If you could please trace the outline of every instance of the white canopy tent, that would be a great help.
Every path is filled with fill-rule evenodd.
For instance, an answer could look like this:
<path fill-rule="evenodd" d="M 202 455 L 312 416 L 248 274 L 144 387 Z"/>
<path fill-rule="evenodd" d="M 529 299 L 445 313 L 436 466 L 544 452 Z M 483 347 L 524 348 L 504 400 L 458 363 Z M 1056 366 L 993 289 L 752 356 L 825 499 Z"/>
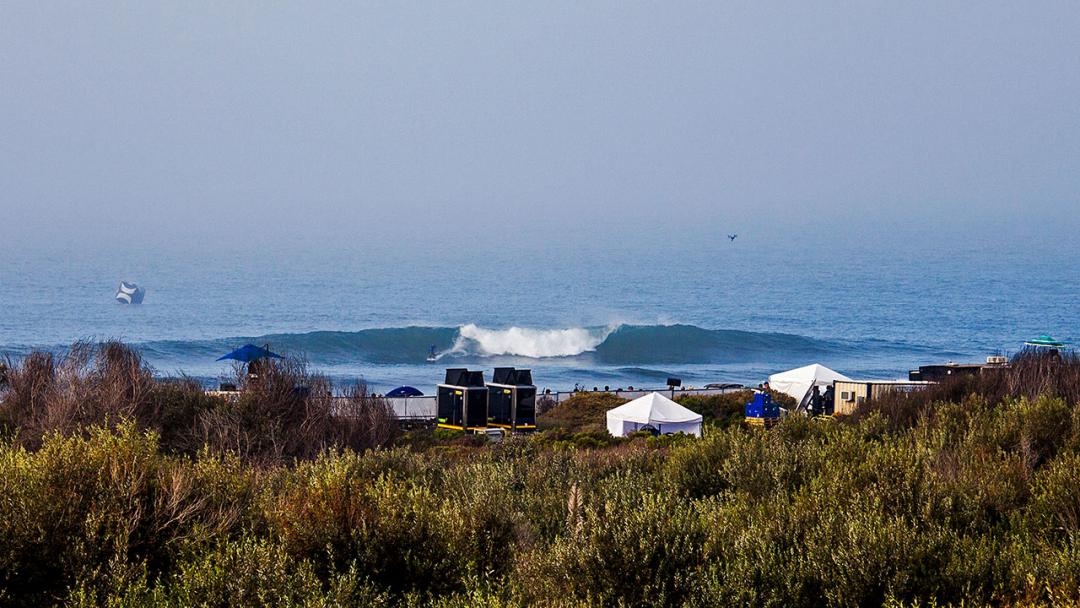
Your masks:
<path fill-rule="evenodd" d="M 836 381 L 851 381 L 846 376 L 819 364 L 814 364 L 771 375 L 768 379 L 770 388 L 779 392 L 792 396 L 798 403 L 797 410 L 803 409 L 809 401 L 813 387 L 818 386 L 820 390 L 832 385 Z"/>
<path fill-rule="evenodd" d="M 625 436 L 647 425 L 652 426 L 662 434 L 683 433 L 701 436 L 702 416 L 657 393 L 654 392 L 607 411 L 607 426 L 610 433 L 617 437 Z"/>

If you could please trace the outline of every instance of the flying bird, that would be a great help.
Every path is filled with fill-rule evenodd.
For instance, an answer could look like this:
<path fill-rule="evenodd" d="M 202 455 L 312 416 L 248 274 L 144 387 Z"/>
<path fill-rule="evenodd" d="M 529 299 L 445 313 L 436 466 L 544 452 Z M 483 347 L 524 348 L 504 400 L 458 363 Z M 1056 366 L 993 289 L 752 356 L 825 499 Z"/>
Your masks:
<path fill-rule="evenodd" d="M 737 237 L 739 235 L 735 234 L 729 234 L 727 235 L 729 239 L 729 240 L 733 242 Z"/>

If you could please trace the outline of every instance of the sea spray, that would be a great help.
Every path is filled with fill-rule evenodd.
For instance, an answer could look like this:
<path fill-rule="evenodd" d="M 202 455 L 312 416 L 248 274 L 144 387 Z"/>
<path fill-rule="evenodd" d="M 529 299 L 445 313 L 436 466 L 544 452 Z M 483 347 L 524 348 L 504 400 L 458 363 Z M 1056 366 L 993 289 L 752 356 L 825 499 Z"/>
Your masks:
<path fill-rule="evenodd" d="M 534 358 L 569 357 L 593 351 L 617 328 L 613 327 L 593 328 L 536 329 L 532 328 L 512 327 L 505 329 L 486 329 L 473 324 L 468 324 L 459 328 L 459 335 L 451 352 L 456 353 L 471 353 L 483 356 L 493 356 L 504 355 Z"/>

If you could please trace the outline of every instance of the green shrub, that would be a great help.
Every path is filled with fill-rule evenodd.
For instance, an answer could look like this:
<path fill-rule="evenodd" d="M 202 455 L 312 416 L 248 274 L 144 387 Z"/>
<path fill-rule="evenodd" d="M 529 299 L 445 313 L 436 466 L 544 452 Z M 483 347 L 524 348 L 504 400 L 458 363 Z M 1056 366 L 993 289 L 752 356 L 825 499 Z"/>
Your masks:
<path fill-rule="evenodd" d="M 544 428 L 562 427 L 574 433 L 591 431 L 600 432 L 606 431 L 606 412 L 628 401 L 608 392 L 583 392 L 575 394 L 568 399 L 556 405 L 536 419 L 539 427 Z"/>
<path fill-rule="evenodd" d="M 718 494 L 731 487 L 720 473 L 731 452 L 733 443 L 739 440 L 738 431 L 729 431 L 723 432 L 713 432 L 696 441 L 684 442 L 672 448 L 664 466 L 663 477 L 673 492 L 679 495 L 691 498 L 699 498 Z"/>
<path fill-rule="evenodd" d="M 10 427 L 0 444 L 0 606 L 76 605 L 80 606 L 385 605 L 423 606 L 1010 605 L 1075 605 L 1080 599 L 1080 407 L 1070 398 L 1072 362 L 1052 363 L 939 389 L 958 392 L 947 400 L 912 397 L 839 423 L 789 417 L 770 430 L 715 423 L 700 440 L 676 436 L 612 438 L 597 424 L 601 403 L 583 394 L 578 408 L 555 412 L 558 423 L 535 435 L 488 444 L 485 437 L 416 430 L 392 448 L 348 449 L 348 445 L 390 442 L 377 428 L 332 430 L 321 400 L 303 401 L 286 377 L 267 379 L 266 402 L 252 396 L 227 406 L 182 383 L 143 385 L 140 368 L 120 349 L 74 361 L 37 356 L 12 371 L 16 385 L 0 396 L 0 411 Z M 243 410 L 253 411 L 222 421 L 219 435 L 190 433 L 186 422 Z M 356 412 L 380 420 L 378 404 L 360 403 Z M 694 407 L 724 413 L 722 400 L 703 400 Z M 1026 378 L 1047 389 L 1043 397 L 1016 383 Z M 310 422 L 300 440 L 283 435 Z"/>
<path fill-rule="evenodd" d="M 1041 470 L 1035 480 L 1031 504 L 1028 510 L 1028 530 L 1033 536 L 1062 542 L 1080 540 L 1080 454 L 1071 453 L 1061 455 Z"/>
<path fill-rule="evenodd" d="M 155 436 L 140 434 L 127 424 L 115 434 L 102 428 L 91 432 L 88 438 L 63 438 L 57 435 L 48 436 L 40 450 L 32 453 L 11 444 L 0 447 L 0 496 L 3 506 L 0 526 L 0 585 L 18 596 L 17 604 L 43 604 L 77 580 L 90 580 L 108 575 L 109 564 L 148 561 L 152 563 L 166 562 L 169 544 L 184 524 L 185 505 L 181 499 L 173 500 L 161 482 L 173 475 L 160 456 Z"/>
<path fill-rule="evenodd" d="M 512 567 L 517 549 L 533 537 L 533 533 L 518 505 L 512 484 L 515 480 L 515 471 L 509 463 L 476 462 L 448 470 L 441 480 L 438 494 L 441 499 L 439 521 L 447 540 L 452 557 L 466 578 L 481 578 L 493 582 L 499 582 L 508 575 Z"/>
<path fill-rule="evenodd" d="M 374 589 L 354 567 L 333 576 L 325 583 L 317 576 L 311 562 L 293 559 L 282 546 L 263 539 L 247 537 L 219 546 L 177 566 L 173 573 L 155 584 L 148 583 L 145 577 L 119 581 L 110 588 L 95 591 L 85 584 L 78 585 L 67 602 L 70 606 L 93 606 L 182 608 L 192 606 L 230 607 L 235 606 L 302 606 L 306 607 L 391 606 L 390 597 Z"/>
<path fill-rule="evenodd" d="M 284 484 L 267 497 L 266 518 L 270 533 L 281 541 L 292 557 L 312 561 L 322 573 L 338 571 L 353 563 L 375 583 L 397 594 L 413 591 L 438 592 L 456 589 L 466 564 L 455 556 L 439 498 L 427 487 L 387 474 L 371 479 L 363 473 L 363 459 L 353 454 L 339 457 L 327 456 L 312 463 L 303 464 L 293 473 L 285 476 Z"/>
<path fill-rule="evenodd" d="M 745 404 L 753 398 L 753 391 L 746 390 L 726 394 L 703 396 L 693 395 L 679 396 L 676 401 L 694 412 L 702 415 L 704 423 L 716 426 L 722 429 L 740 425 L 745 417 Z"/>
<path fill-rule="evenodd" d="M 530 440 L 534 443 L 548 448 L 561 449 L 571 448 L 582 449 L 595 449 L 606 448 L 626 442 L 629 439 L 614 437 L 605 430 L 588 430 L 575 433 L 565 427 L 556 427 L 535 433 Z"/>
<path fill-rule="evenodd" d="M 695 570 L 707 557 L 703 551 L 704 532 L 701 520 L 694 507 L 667 494 L 641 494 L 633 477 L 620 476 L 601 496 L 589 500 L 569 514 L 566 534 L 557 538 L 549 549 L 531 556 L 524 567 L 523 580 L 529 581 L 520 591 L 528 601 L 559 598 L 570 598 L 602 605 L 666 606 L 682 604 L 697 590 Z"/>
<path fill-rule="evenodd" d="M 457 439 L 465 435 L 464 431 L 460 430 L 443 428 L 442 427 L 434 429 L 433 434 L 434 438 L 439 441 L 449 441 Z"/>

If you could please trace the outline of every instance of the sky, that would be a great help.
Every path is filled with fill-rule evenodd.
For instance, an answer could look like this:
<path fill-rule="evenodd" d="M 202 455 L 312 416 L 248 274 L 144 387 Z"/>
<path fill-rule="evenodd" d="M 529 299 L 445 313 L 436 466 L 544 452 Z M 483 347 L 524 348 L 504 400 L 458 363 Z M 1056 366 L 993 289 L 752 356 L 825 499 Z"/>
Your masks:
<path fill-rule="evenodd" d="M 1080 226 L 1080 16 L 1075 2 L 659 2 L 554 0 L 542 2 L 0 2 L 0 240 L 27 248 L 50 243 L 94 244 L 112 241 L 189 248 L 220 246 L 343 246 L 378 241 L 484 239 L 565 243 L 595 234 L 715 237 L 726 232 L 897 235 L 929 230 L 984 240 L 1002 236 L 1066 238 Z"/>

